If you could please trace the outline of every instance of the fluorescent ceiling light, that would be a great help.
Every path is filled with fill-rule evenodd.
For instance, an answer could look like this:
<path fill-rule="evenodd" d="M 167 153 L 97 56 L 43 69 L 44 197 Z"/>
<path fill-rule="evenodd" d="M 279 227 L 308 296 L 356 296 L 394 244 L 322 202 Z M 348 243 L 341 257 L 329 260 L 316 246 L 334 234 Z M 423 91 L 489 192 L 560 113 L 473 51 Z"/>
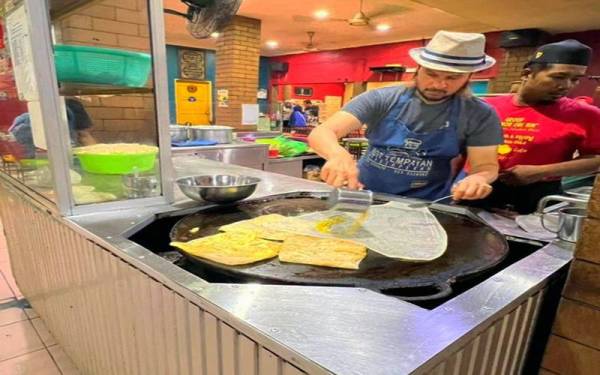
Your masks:
<path fill-rule="evenodd" d="M 323 20 L 328 18 L 329 17 L 329 13 L 327 10 L 323 9 L 313 12 L 315 13 L 313 14 L 316 19 Z"/>
<path fill-rule="evenodd" d="M 378 31 L 385 32 L 391 29 L 391 26 L 388 24 L 383 23 L 381 24 L 376 25 L 376 28 Z"/>

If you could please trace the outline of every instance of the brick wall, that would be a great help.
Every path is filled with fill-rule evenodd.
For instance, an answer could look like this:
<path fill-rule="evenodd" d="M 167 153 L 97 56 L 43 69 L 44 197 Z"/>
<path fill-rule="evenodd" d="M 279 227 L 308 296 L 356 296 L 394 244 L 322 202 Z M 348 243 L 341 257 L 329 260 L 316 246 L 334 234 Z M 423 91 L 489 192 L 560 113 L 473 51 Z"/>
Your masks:
<path fill-rule="evenodd" d="M 523 65 L 528 61 L 530 57 L 535 51 L 536 47 L 522 47 L 518 48 L 509 48 L 505 50 L 505 54 L 497 63 L 499 66 L 498 76 L 490 82 L 489 92 L 494 93 L 505 93 L 510 91 L 511 84 L 516 81 L 520 81 Z"/>
<path fill-rule="evenodd" d="M 257 94 L 259 78 L 260 40 L 261 25 L 259 20 L 243 17 L 237 15 L 223 31 L 217 42 L 216 59 L 216 89 L 227 89 L 229 93 L 229 100 L 228 107 L 216 107 L 216 123 L 222 125 L 229 125 L 241 129 L 241 104 L 257 104 Z M 242 126 L 246 130 L 250 130 L 254 127 Z"/>
<path fill-rule="evenodd" d="M 546 350 L 540 374 L 582 375 L 598 373 L 600 366 L 600 196 L 600 175 L 595 182 L 595 187 L 588 208 L 588 218 L 585 223 L 583 236 L 576 246 L 575 255 L 563 293 L 557 315 Z"/>
<path fill-rule="evenodd" d="M 147 0 L 104 0 L 78 10 L 76 14 L 72 14 L 55 24 L 55 34 L 58 43 L 94 46 L 111 47 L 136 51 L 150 52 L 150 43 Z M 83 96 L 79 97 L 89 113 L 94 123 L 92 134 L 100 142 L 131 142 L 152 143 L 156 142 L 156 124 L 153 94 L 128 94 L 102 97 L 96 96 Z"/>

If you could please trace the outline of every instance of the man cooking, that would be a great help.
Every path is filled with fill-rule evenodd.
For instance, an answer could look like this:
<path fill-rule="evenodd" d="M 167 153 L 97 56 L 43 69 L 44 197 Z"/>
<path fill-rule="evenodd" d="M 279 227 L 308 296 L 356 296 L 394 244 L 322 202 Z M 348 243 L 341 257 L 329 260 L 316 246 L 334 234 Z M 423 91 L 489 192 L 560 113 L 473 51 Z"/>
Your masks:
<path fill-rule="evenodd" d="M 499 120 L 494 110 L 482 101 L 469 94 L 468 85 L 472 73 L 490 68 L 496 61 L 484 53 L 485 38 L 482 34 L 439 31 L 425 47 L 412 49 L 409 53 L 418 65 L 413 85 L 389 87 L 369 91 L 358 96 L 311 133 L 309 139 L 311 147 L 327 160 L 320 175 L 329 185 L 354 189 L 364 187 L 374 191 L 434 200 L 452 193 L 454 199 L 480 199 L 490 194 L 492 182 L 497 178 L 498 168 L 496 148 L 502 141 L 502 133 Z M 338 139 L 361 127 L 363 123 L 367 125 L 368 150 L 357 164 L 349 153 L 338 144 Z M 471 168 L 469 175 L 453 187 L 453 182 L 458 166 L 453 162 L 466 153 Z"/>
<path fill-rule="evenodd" d="M 505 140 L 498 150 L 501 171 L 499 179 L 494 185 L 494 193 L 483 202 L 485 207 L 507 208 L 524 214 L 533 212 L 539 200 L 544 196 L 561 192 L 561 177 L 594 174 L 600 167 L 600 118 L 600 109 L 577 100 L 565 97 L 578 83 L 585 73 L 590 61 L 592 52 L 589 47 L 575 40 L 566 40 L 561 42 L 544 45 L 538 48 L 532 59 L 526 64 L 522 73 L 522 83 L 518 92 L 512 95 L 491 98 L 487 100 L 496 110 L 501 118 Z"/>

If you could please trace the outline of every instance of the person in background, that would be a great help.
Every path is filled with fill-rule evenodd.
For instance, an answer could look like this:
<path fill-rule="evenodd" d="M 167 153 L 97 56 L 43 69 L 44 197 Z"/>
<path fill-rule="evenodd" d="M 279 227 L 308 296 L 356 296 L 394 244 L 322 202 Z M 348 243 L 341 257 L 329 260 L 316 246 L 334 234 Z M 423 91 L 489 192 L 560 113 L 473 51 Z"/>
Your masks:
<path fill-rule="evenodd" d="M 584 76 L 592 54 L 592 49 L 574 39 L 540 46 L 531 60 L 524 66 L 520 88 L 517 94 L 490 98 L 486 101 L 494 107 L 501 119 L 504 133 L 504 143 L 498 147 L 500 170 L 499 180 L 494 184 L 494 192 L 480 204 L 487 208 L 509 209 L 524 214 L 533 212 L 539 200 L 546 195 L 561 193 L 561 177 L 594 174 L 600 167 L 600 113 L 599 108 L 565 97 Z"/>
<path fill-rule="evenodd" d="M 397 86 L 371 90 L 356 97 L 341 110 L 313 130 L 309 137 L 310 146 L 327 160 L 322 170 L 322 179 L 334 187 L 347 186 L 352 189 L 363 187 L 374 191 L 433 200 L 449 195 L 452 191 L 454 199 L 480 199 L 491 193 L 491 183 L 497 178 L 498 166 L 496 149 L 503 139 L 499 120 L 494 110 L 481 100 L 471 95 L 468 87 L 471 74 L 490 68 L 496 61 L 484 53 L 485 38 L 484 34 L 439 31 L 425 47 L 412 49 L 409 54 L 418 65 L 413 86 Z M 360 128 L 363 124 L 367 125 L 368 150 L 357 164 L 348 152 L 338 144 L 338 139 Z M 453 187 L 453 180 L 459 168 L 454 162 L 465 153 L 471 166 L 470 174 Z"/>
<path fill-rule="evenodd" d="M 319 114 L 319 108 L 317 105 L 313 105 L 312 101 L 308 99 L 307 99 L 305 100 L 304 101 L 304 112 L 308 115 L 318 118 Z"/>
<path fill-rule="evenodd" d="M 285 128 L 289 128 L 289 123 L 290 117 L 293 111 L 293 106 L 291 102 L 287 101 L 286 100 L 283 104 L 282 109 L 282 113 L 283 127 Z"/>
<path fill-rule="evenodd" d="M 302 106 L 297 105 L 293 107 L 293 110 L 290 116 L 289 122 L 289 126 L 292 127 L 306 127 L 307 125 L 307 121 L 305 116 L 302 110 Z"/>
<path fill-rule="evenodd" d="M 73 146 L 84 146 L 94 144 L 97 142 L 88 130 L 93 126 L 92 121 L 81 102 L 72 98 L 67 98 L 65 101 L 71 142 Z M 26 159 L 35 158 L 35 146 L 34 144 L 29 113 L 23 113 L 15 118 L 12 124 L 8 130 L 14 137 L 17 142 L 21 145 L 22 149 L 20 157 Z"/>

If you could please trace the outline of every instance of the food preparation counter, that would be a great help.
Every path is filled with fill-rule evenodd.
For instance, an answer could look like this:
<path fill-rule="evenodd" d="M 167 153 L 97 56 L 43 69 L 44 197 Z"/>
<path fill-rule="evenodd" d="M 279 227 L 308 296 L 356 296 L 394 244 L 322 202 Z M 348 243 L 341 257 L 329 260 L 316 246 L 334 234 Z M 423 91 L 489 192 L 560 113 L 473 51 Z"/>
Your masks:
<path fill-rule="evenodd" d="M 532 355 L 530 344 L 554 281 L 562 277 L 572 256 L 571 248 L 555 243 L 547 244 L 437 307 L 430 309 L 362 288 L 342 287 L 211 283 L 182 269 L 131 240 L 131 236 L 157 219 L 196 212 L 201 206 L 179 194 L 174 204 L 111 211 L 64 218 L 6 177 L 0 178 L 0 206 L 16 280 L 23 292 L 76 363 L 97 373 L 172 373 L 245 373 L 249 368 L 255 374 L 301 374 L 518 373 L 526 364 L 526 353 Z M 327 193 L 328 187 L 323 184 L 199 158 L 175 157 L 177 175 L 205 173 L 237 173 L 258 177 L 263 180 L 250 199 L 295 192 Z M 42 237 L 32 236 L 29 228 L 34 228 Z M 466 214 L 460 207 L 454 207 L 457 213 Z"/>
<path fill-rule="evenodd" d="M 294 157 L 278 158 L 269 158 L 265 166 L 265 171 L 282 174 L 293 177 L 302 178 L 303 176 L 303 170 L 308 161 L 311 161 L 318 165 L 323 165 L 324 159 L 316 154 L 306 154 Z"/>
<path fill-rule="evenodd" d="M 173 157 L 186 156 L 193 156 L 198 158 L 202 158 L 256 169 L 263 170 L 268 160 L 268 145 L 264 144 L 260 144 L 236 140 L 232 143 L 226 144 L 220 144 L 209 146 L 179 147 L 172 147 L 172 153 Z"/>

